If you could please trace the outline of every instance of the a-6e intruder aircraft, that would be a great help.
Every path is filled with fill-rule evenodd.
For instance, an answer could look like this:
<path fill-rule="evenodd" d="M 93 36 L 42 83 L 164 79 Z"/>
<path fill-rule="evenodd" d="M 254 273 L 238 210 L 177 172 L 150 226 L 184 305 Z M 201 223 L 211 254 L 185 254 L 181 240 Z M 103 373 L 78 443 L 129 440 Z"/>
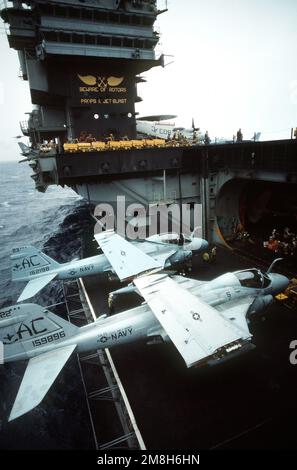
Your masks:
<path fill-rule="evenodd" d="M 18 302 L 30 299 L 54 279 L 63 280 L 101 274 L 106 275 L 114 273 L 114 270 L 105 254 L 98 255 L 79 260 L 75 260 L 61 264 L 51 258 L 33 246 L 28 246 L 14 249 L 11 258 L 12 281 L 29 281 L 25 288 L 18 299 Z M 182 234 L 168 233 L 150 236 L 143 241 L 135 241 L 131 244 L 138 247 L 139 251 L 146 253 L 151 259 L 151 267 L 165 269 L 170 269 L 177 270 L 191 263 L 192 256 L 204 251 L 208 248 L 208 241 L 195 236 L 195 229 L 192 234 L 188 236 Z"/>
<path fill-rule="evenodd" d="M 252 335 L 249 329 L 249 321 L 273 301 L 273 296 L 281 292 L 287 287 L 289 280 L 280 274 L 271 273 L 272 264 L 266 274 L 255 268 L 223 274 L 211 281 L 198 281 L 180 276 L 171 276 L 158 272 L 152 264 L 152 258 L 121 237 L 111 232 L 106 232 L 95 236 L 114 269 L 122 279 L 134 279 L 134 284 L 145 301 L 142 305 L 122 312 L 109 317 L 101 316 L 93 323 L 79 328 L 69 323 L 45 308 L 34 304 L 20 304 L 0 310 L 0 339 L 4 346 L 4 362 L 9 362 L 29 359 L 28 365 L 11 412 L 9 421 L 19 417 L 39 404 L 74 350 L 80 353 L 103 348 L 109 348 L 142 339 L 151 342 L 155 340 L 172 341 L 188 367 L 218 363 L 251 348 Z"/>

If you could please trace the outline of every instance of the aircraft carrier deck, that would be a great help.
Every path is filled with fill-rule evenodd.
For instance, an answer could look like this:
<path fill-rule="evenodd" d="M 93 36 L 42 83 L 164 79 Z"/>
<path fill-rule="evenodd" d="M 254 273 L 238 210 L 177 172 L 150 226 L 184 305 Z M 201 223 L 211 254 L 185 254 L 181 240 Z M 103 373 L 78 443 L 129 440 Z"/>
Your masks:
<path fill-rule="evenodd" d="M 297 387 L 297 377 L 295 367 L 289 363 L 289 343 L 295 339 L 297 328 L 297 311 L 279 302 L 270 307 L 265 321 L 258 321 L 253 324 L 254 340 L 256 349 L 236 359 L 212 368 L 187 369 L 173 345 L 164 344 L 151 346 L 140 343 L 111 350 L 111 354 L 137 422 L 141 434 L 147 449 L 283 449 L 296 447 L 296 435 L 294 428 L 297 415 L 296 397 Z M 196 260 L 192 276 L 198 279 L 209 280 L 227 271 L 247 268 L 259 264 L 245 258 L 241 255 L 224 249 L 219 249 L 216 264 L 206 265 L 200 260 Z M 86 279 L 85 285 L 92 304 L 97 314 L 107 311 L 107 297 L 111 284 L 100 285 L 100 291 L 95 277 Z M 141 302 L 135 294 L 128 299 L 117 301 L 116 312 Z"/>

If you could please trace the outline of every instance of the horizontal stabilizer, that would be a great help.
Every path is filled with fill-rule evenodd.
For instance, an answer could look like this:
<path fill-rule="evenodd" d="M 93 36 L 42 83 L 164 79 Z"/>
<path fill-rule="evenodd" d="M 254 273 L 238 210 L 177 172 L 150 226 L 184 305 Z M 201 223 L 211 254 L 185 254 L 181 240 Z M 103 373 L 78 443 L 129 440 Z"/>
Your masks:
<path fill-rule="evenodd" d="M 163 267 L 163 263 L 155 260 L 150 256 L 146 254 L 113 231 L 106 231 L 99 234 L 95 234 L 95 238 L 116 273 L 121 281 L 131 278 L 139 274 L 157 269 L 161 269 Z"/>
<path fill-rule="evenodd" d="M 76 344 L 68 346 L 62 347 L 40 355 L 29 360 L 24 376 L 15 401 L 10 415 L 9 422 L 21 416 L 31 410 L 39 404 L 48 391 L 73 351 L 76 347 Z"/>
<path fill-rule="evenodd" d="M 245 345 L 251 336 L 249 332 L 233 324 L 225 318 L 215 309 L 204 302 L 165 275 L 151 275 L 135 279 L 134 283 L 164 329 L 180 353 L 189 368 L 213 358 L 221 358 Z"/>
<path fill-rule="evenodd" d="M 57 276 L 57 273 L 50 273 L 52 274 L 45 275 L 39 278 L 32 279 L 26 286 L 17 301 L 18 302 L 26 300 L 34 296 L 35 295 Z"/>

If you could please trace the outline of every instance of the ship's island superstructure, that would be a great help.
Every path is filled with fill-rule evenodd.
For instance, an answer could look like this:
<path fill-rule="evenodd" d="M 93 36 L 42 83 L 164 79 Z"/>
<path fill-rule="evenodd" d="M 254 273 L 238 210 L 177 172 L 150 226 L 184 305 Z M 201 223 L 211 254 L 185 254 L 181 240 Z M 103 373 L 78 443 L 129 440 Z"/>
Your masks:
<path fill-rule="evenodd" d="M 22 123 L 22 129 L 30 138 L 33 148 L 45 141 L 58 137 L 62 145 L 67 140 L 78 138 L 84 132 L 102 140 L 111 133 L 117 138 L 126 136 L 130 139 L 136 138 L 135 113 L 135 103 L 138 99 L 136 86 L 139 74 L 155 66 L 162 64 L 162 56 L 156 60 L 154 49 L 160 38 L 153 26 L 159 12 L 154 1 L 85 0 L 87 1 L 63 0 L 50 1 L 34 0 L 26 2 L 12 1 L 12 6 L 2 10 L 2 19 L 10 24 L 9 45 L 18 51 L 22 77 L 29 82 L 32 102 L 35 106 L 27 122 Z"/>
<path fill-rule="evenodd" d="M 144 71 L 163 64 L 163 56 L 155 57 L 155 48 L 159 40 L 159 35 L 153 26 L 158 15 L 167 9 L 158 10 L 155 0 L 62 0 L 51 1 L 35 0 L 25 2 L 16 1 L 8 2 L 1 12 L 2 19 L 9 24 L 8 40 L 10 47 L 18 51 L 21 77 L 29 82 L 31 97 L 34 108 L 26 121 L 21 122 L 21 129 L 24 135 L 30 138 L 32 152 L 29 157 L 37 188 L 43 192 L 50 183 L 57 183 L 55 158 L 57 154 L 76 149 L 79 153 L 88 150 L 100 151 L 106 149 L 104 142 L 111 140 L 136 141 L 136 120 L 135 103 L 142 100 L 137 94 L 137 83 L 145 80 L 139 76 Z"/>

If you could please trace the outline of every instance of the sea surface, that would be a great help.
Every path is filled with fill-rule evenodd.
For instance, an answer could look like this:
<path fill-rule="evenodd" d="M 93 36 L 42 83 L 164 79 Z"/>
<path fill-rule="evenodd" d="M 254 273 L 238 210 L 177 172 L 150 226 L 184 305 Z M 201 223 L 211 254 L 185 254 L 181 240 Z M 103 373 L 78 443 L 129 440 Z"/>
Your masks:
<path fill-rule="evenodd" d="M 89 206 L 72 189 L 52 186 L 44 193 L 37 192 L 33 181 L 30 177 L 32 171 L 25 163 L 9 162 L 0 162 L 0 307 L 14 305 L 25 284 L 11 282 L 10 254 L 13 248 L 28 245 L 32 245 L 44 250 L 47 254 L 61 262 L 69 261 L 79 255 L 81 247 L 81 240 L 84 230 L 91 230 Z M 0 365 L 0 449 L 32 449 L 53 448 L 57 449 L 92 448 L 93 444 L 88 419 L 83 391 L 75 357 L 69 361 L 43 402 L 31 412 L 10 423 L 6 422 L 19 386 L 26 364 Z M 63 300 L 62 287 L 60 281 L 54 281 L 31 301 L 47 306 Z"/>

